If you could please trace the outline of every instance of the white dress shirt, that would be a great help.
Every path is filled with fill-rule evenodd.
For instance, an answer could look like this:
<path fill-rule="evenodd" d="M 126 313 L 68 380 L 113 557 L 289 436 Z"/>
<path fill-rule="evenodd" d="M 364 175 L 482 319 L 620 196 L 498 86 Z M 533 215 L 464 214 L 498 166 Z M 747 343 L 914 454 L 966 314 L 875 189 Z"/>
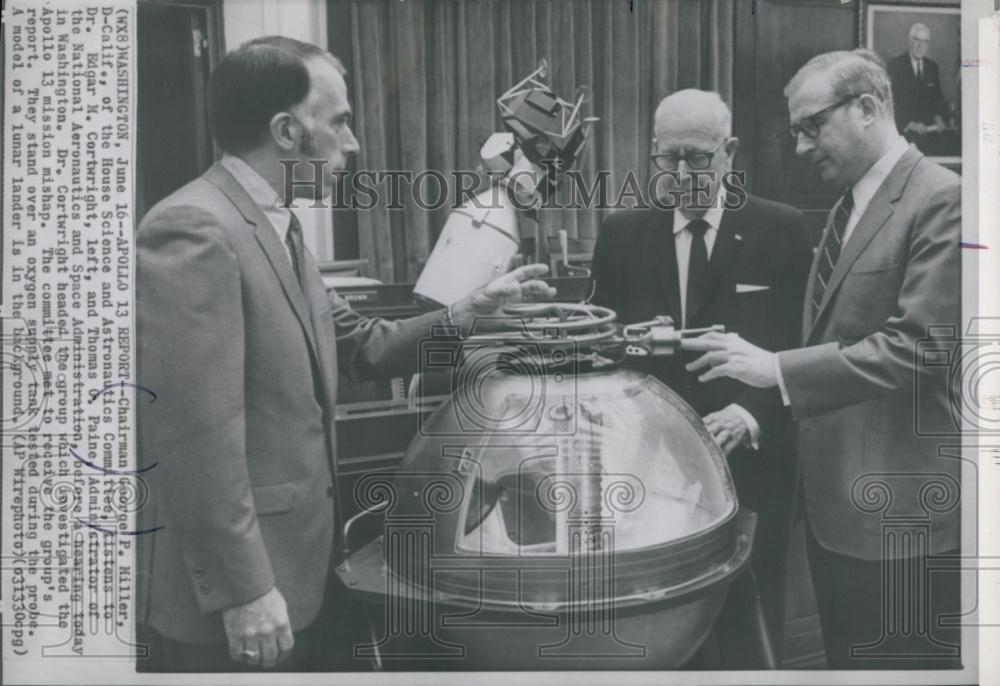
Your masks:
<path fill-rule="evenodd" d="M 278 194 L 270 184 L 242 159 L 228 153 L 224 153 L 219 161 L 233 176 L 236 180 L 248 193 L 271 224 L 284 248 L 290 262 L 294 265 L 290 250 L 286 242 L 286 238 L 292 215 L 291 209 L 282 206 L 282 201 Z"/>
<path fill-rule="evenodd" d="M 866 171 L 859 181 L 855 183 L 851 190 L 854 203 L 851 214 L 846 225 L 842 244 L 845 248 L 854 230 L 874 196 L 898 162 L 905 155 L 909 148 L 909 144 L 903 136 L 897 134 L 897 139 L 883 156 Z M 781 371 L 777 355 L 774 355 L 774 370 L 781 393 L 783 401 L 786 406 L 791 404 Z"/>
<path fill-rule="evenodd" d="M 678 272 L 682 323 L 687 321 L 686 302 L 690 252 L 693 239 L 693 233 L 687 228 L 691 220 L 678 210 L 673 211 L 673 229 L 675 250 Z M 721 184 L 715 201 L 701 218 L 709 225 L 704 234 L 707 256 L 710 259 L 725 209 L 725 190 Z M 759 449 L 760 427 L 754 417 L 743 406 L 733 403 L 728 407 L 741 416 L 750 431 L 750 445 L 755 449 Z"/>
<path fill-rule="evenodd" d="M 909 143 L 900 135 L 883 157 L 873 164 L 852 189 L 854 203 L 852 212 L 847 222 L 842 243 L 846 244 L 875 194 L 896 165 L 909 149 Z"/>

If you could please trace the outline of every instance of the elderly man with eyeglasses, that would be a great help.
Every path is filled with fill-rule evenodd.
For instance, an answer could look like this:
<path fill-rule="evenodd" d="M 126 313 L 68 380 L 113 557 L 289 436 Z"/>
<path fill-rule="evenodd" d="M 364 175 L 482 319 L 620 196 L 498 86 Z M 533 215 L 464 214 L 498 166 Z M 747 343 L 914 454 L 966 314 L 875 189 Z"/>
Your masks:
<path fill-rule="evenodd" d="M 960 612 L 958 571 L 929 573 L 928 559 L 959 559 L 959 459 L 940 456 L 938 435 L 956 432 L 949 402 L 947 366 L 928 364 L 918 350 L 938 347 L 936 360 L 946 356 L 954 344 L 947 336 L 960 331 L 960 177 L 932 162 L 902 138 L 896 126 L 889 78 L 877 55 L 859 50 L 828 53 L 812 58 L 785 88 L 797 154 L 812 163 L 826 183 L 844 194 L 831 212 L 811 269 L 803 312 L 802 338 L 797 349 L 767 348 L 735 334 L 710 334 L 691 341 L 687 348 L 704 354 L 688 367 L 709 384 L 727 378 L 765 389 L 777 389 L 799 425 L 800 484 L 806 522 L 809 559 L 829 669 L 958 667 L 958 629 L 940 624 Z"/>
<path fill-rule="evenodd" d="M 919 22 L 912 25 L 909 34 L 909 46 L 907 51 L 888 61 L 887 70 L 892 84 L 896 125 L 903 134 L 912 136 L 919 146 L 921 136 L 945 131 L 944 113 L 945 109 L 938 63 L 927 55 L 931 41 L 931 31 L 925 24 Z"/>
<path fill-rule="evenodd" d="M 655 112 L 652 159 L 656 194 L 648 206 L 613 213 L 603 224 L 593 256 L 594 295 L 591 301 L 614 309 L 622 323 L 644 322 L 658 315 L 670 315 L 678 326 L 697 327 L 720 324 L 767 349 L 782 349 L 796 345 L 801 322 L 801 305 L 812 252 L 804 214 L 790 207 L 755 197 L 724 183 L 731 175 L 739 140 L 731 135 L 731 113 L 717 93 L 685 89 L 663 99 Z M 752 569 L 757 578 L 774 654 L 766 657 L 748 641 L 754 610 L 746 600 L 749 594 L 737 592 L 717 626 L 726 668 L 773 666 L 781 649 L 784 618 L 784 564 L 789 530 L 794 465 L 790 419 L 776 390 L 762 391 L 731 379 L 703 385 L 684 366 L 694 355 L 652 360 L 644 369 L 667 384 L 704 417 L 707 426 L 728 457 L 741 503 L 759 514 Z M 732 640 L 726 633 L 743 633 Z"/>

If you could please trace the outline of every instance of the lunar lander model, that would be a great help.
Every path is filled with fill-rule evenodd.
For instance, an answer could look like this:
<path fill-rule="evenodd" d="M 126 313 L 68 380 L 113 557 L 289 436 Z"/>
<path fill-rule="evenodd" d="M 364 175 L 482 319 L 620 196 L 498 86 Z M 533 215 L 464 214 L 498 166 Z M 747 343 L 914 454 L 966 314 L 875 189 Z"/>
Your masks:
<path fill-rule="evenodd" d="M 561 174 L 572 167 L 585 149 L 590 127 L 597 118 L 583 117 L 582 110 L 589 97 L 589 89 L 580 88 L 572 102 L 561 99 L 543 81 L 549 70 L 543 59 L 537 69 L 501 96 L 497 102 L 507 132 L 491 134 L 480 149 L 483 166 L 497 182 L 451 213 L 414 288 L 414 296 L 437 305 L 449 305 L 506 272 L 520 248 L 519 216 L 527 216 L 554 191 Z"/>
<path fill-rule="evenodd" d="M 456 392 L 421 425 L 394 477 L 371 473 L 358 483 L 354 496 L 365 510 L 347 523 L 343 537 L 350 547 L 355 526 L 366 517 L 383 518 L 379 536 L 351 548 L 336 574 L 367 605 L 372 623 L 372 641 L 355 647 L 356 655 L 391 669 L 670 669 L 684 664 L 701 645 L 718 615 L 729 585 L 749 560 L 756 516 L 739 507 L 725 458 L 698 417 L 682 399 L 660 382 L 628 368 L 630 358 L 673 354 L 684 336 L 702 332 L 676 330 L 668 318 L 620 328 L 612 311 L 595 306 L 568 304 L 523 304 L 507 310 L 515 323 L 501 334 L 473 335 L 457 351 L 453 344 L 427 344 L 424 362 L 453 368 Z"/>

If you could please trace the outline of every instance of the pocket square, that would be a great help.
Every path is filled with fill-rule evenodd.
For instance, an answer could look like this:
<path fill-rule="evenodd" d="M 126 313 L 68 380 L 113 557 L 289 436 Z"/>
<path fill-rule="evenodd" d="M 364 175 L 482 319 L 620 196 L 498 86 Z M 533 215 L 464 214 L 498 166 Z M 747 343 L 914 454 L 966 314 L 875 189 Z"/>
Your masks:
<path fill-rule="evenodd" d="M 743 284 L 736 283 L 736 294 L 768 290 L 771 288 L 765 285 Z"/>

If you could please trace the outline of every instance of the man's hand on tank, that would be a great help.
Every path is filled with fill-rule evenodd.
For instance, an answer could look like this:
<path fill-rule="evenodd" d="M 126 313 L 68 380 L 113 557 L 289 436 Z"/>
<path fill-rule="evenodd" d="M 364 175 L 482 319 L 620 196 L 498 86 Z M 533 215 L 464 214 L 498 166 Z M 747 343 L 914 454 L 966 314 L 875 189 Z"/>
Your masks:
<path fill-rule="evenodd" d="M 730 406 L 709 414 L 704 417 L 705 424 L 713 438 L 727 456 L 731 454 L 739 445 L 749 445 L 751 440 L 750 429 L 742 415 L 734 410 Z"/>

